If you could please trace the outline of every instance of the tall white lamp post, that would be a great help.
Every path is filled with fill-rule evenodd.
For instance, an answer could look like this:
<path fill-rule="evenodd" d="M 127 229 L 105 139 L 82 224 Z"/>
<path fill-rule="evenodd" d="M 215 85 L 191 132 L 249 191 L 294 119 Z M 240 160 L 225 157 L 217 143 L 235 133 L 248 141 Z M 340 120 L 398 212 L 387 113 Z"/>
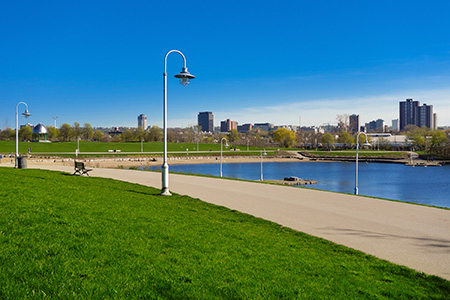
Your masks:
<path fill-rule="evenodd" d="M 165 56 L 164 62 L 163 85 L 163 121 L 164 143 L 164 155 L 162 169 L 162 186 L 161 195 L 165 195 L 170 196 L 171 194 L 169 190 L 169 169 L 167 161 L 167 58 L 169 54 L 175 52 L 181 55 L 184 62 L 184 66 L 179 74 L 175 75 L 175 77 L 180 79 L 180 83 L 182 86 L 186 86 L 189 84 L 190 80 L 196 78 L 188 72 L 186 65 L 186 60 L 184 55 L 180 51 L 176 50 L 170 50 Z"/>
<path fill-rule="evenodd" d="M 221 145 L 220 160 L 220 177 L 222 177 L 222 153 L 223 141 L 225 140 L 226 143 L 225 146 L 227 149 L 228 147 L 227 139 L 224 136 L 221 140 Z"/>
<path fill-rule="evenodd" d="M 359 136 L 362 134 L 366 135 L 365 136 L 365 143 L 362 144 L 362 146 L 370 146 L 370 143 L 368 143 L 367 138 L 367 134 L 364 132 L 360 132 L 357 134 L 356 141 L 356 161 L 355 180 L 355 185 L 354 194 L 357 195 L 358 195 L 358 158 L 359 140 Z"/>
<path fill-rule="evenodd" d="M 262 149 L 261 152 L 260 160 L 261 168 L 260 177 L 260 181 L 263 181 L 263 155 L 267 155 L 266 151 L 265 150 L 266 149 Z M 264 154 L 263 152 L 264 151 Z"/>
<path fill-rule="evenodd" d="M 18 159 L 19 155 L 18 144 L 18 107 L 20 104 L 24 104 L 26 107 L 26 109 L 24 113 L 21 114 L 25 116 L 25 118 L 27 118 L 32 115 L 28 112 L 28 105 L 24 102 L 19 102 L 16 106 L 16 144 L 15 163 L 15 168 L 19 167 L 18 166 Z"/>

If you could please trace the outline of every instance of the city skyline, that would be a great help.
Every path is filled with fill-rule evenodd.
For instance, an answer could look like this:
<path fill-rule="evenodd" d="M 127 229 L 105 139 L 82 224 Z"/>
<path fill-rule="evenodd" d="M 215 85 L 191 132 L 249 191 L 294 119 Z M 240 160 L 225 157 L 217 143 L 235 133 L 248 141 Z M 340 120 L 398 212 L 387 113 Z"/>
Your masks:
<path fill-rule="evenodd" d="M 104 1 L 68 3 L 56 1 L 37 3 L 30 1 L 0 3 L 0 24 L 4 30 L 0 52 L 0 128 L 15 127 L 15 107 L 18 102 L 25 101 L 32 116 L 26 121 L 19 117 L 19 123 L 53 125 L 56 115 L 58 124 L 89 123 L 95 127 L 136 126 L 136 115 L 143 114 L 149 116 L 147 124 L 162 127 L 162 78 L 164 54 L 175 48 L 185 54 L 189 71 L 196 77 L 188 87 L 182 87 L 173 76 L 181 71 L 182 59 L 171 55 L 168 60 L 168 127 L 185 127 L 196 124 L 198 111 L 213 111 L 216 120 L 237 120 L 239 124 L 268 122 L 281 125 L 319 126 L 326 123 L 336 123 L 337 114 L 360 115 L 361 124 L 382 118 L 388 124 L 399 117 L 398 102 L 409 98 L 432 105 L 438 117 L 437 126 L 450 126 L 450 42 L 446 39 L 450 30 L 450 20 L 445 16 L 450 6 L 446 1 L 407 1 L 400 0 L 360 4 L 352 1 L 325 1 L 318 3 L 291 1 L 275 4 L 252 1 L 219 3 L 193 2 L 149 3 L 145 1 L 126 3 Z M 180 28 L 180 20 L 187 20 L 188 28 Z"/>

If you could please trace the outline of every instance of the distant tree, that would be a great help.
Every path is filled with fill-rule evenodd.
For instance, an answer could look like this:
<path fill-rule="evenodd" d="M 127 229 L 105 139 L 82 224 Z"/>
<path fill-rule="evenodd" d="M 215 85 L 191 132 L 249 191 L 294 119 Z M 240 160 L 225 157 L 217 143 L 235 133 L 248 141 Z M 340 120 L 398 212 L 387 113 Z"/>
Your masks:
<path fill-rule="evenodd" d="M 413 129 L 407 132 L 406 133 L 407 138 L 409 139 L 417 150 L 422 150 L 427 151 L 428 145 L 429 144 L 427 138 L 427 137 L 432 135 L 429 129 L 425 127 L 420 128 L 416 127 L 413 128 Z"/>
<path fill-rule="evenodd" d="M 55 140 L 59 137 L 60 133 L 60 131 L 56 128 L 52 126 L 48 126 L 46 127 L 49 135 L 49 139 L 51 140 Z"/>
<path fill-rule="evenodd" d="M 341 143 L 349 146 L 353 144 L 354 142 L 354 141 L 350 134 L 346 131 L 342 131 L 339 133 L 338 140 L 337 138 L 338 143 Z"/>
<path fill-rule="evenodd" d="M 250 146 L 261 147 L 265 145 L 265 141 L 269 140 L 268 139 L 268 132 L 266 131 L 261 131 L 257 129 L 252 129 L 252 130 L 247 132 L 247 137 L 250 141 Z"/>
<path fill-rule="evenodd" d="M 228 135 L 227 137 L 230 143 L 233 143 L 239 140 L 239 135 L 237 130 L 235 129 L 231 129 L 228 131 Z"/>
<path fill-rule="evenodd" d="M 82 130 L 80 126 L 80 123 L 76 122 L 74 122 L 73 129 L 73 135 L 76 139 L 77 138 L 82 136 Z"/>
<path fill-rule="evenodd" d="M 86 140 L 91 140 L 93 137 L 94 131 L 92 127 L 89 123 L 84 123 L 82 130 L 82 137 Z"/>
<path fill-rule="evenodd" d="M 392 150 L 393 148 L 392 144 L 389 141 L 389 140 L 383 137 L 377 139 L 377 145 L 378 149 L 385 150 Z"/>
<path fill-rule="evenodd" d="M 67 141 L 71 140 L 74 135 L 74 133 L 73 129 L 69 124 L 65 123 L 63 124 L 62 124 L 59 130 L 60 132 L 60 136 L 62 141 Z"/>
<path fill-rule="evenodd" d="M 182 130 L 184 131 L 180 132 L 180 137 L 183 142 L 187 143 L 191 143 L 195 142 L 196 132 L 192 126 L 189 127 Z"/>
<path fill-rule="evenodd" d="M 0 140 L 11 140 L 15 139 L 15 130 L 12 129 L 8 127 L 6 128 L 0 132 Z"/>
<path fill-rule="evenodd" d="M 438 130 L 434 131 L 433 131 L 431 139 L 431 152 L 438 154 L 440 153 L 445 145 L 448 141 L 448 139 L 444 131 Z"/>
<path fill-rule="evenodd" d="M 327 145 L 327 148 L 331 148 L 331 146 L 334 142 L 334 138 L 332 134 L 328 132 L 324 134 L 323 134 L 321 138 L 321 142 L 326 145 Z"/>
<path fill-rule="evenodd" d="M 416 127 L 418 126 L 411 124 L 407 124 L 409 125 L 406 125 L 402 131 L 405 132 L 410 132 L 415 130 L 420 127 Z"/>
<path fill-rule="evenodd" d="M 96 141 L 100 141 L 104 139 L 104 133 L 102 131 L 98 130 L 96 130 L 93 134 L 93 140 Z"/>
<path fill-rule="evenodd" d="M 317 144 L 321 142 L 321 134 L 317 132 L 313 131 L 302 131 L 300 132 L 301 140 L 305 146 L 313 148 L 317 147 Z"/>
<path fill-rule="evenodd" d="M 277 143 L 278 143 L 283 147 L 287 148 L 291 147 L 295 144 L 296 140 L 296 136 L 295 132 L 285 128 L 277 128 L 273 133 L 273 140 Z"/>
<path fill-rule="evenodd" d="M 171 129 L 167 129 L 167 141 L 170 142 L 174 142 L 172 143 L 178 142 L 178 136 L 179 136 L 177 132 L 175 130 Z"/>
<path fill-rule="evenodd" d="M 336 119 L 338 122 L 338 126 L 341 130 L 342 131 L 348 131 L 349 123 L 349 115 L 347 114 L 343 114 L 341 115 L 337 115 Z"/>
<path fill-rule="evenodd" d="M 162 141 L 163 139 L 163 131 L 157 126 L 152 126 L 148 132 L 147 135 L 146 140 L 151 142 L 155 142 Z"/>
<path fill-rule="evenodd" d="M 136 141 L 140 141 L 145 139 L 146 133 L 144 129 L 145 128 L 139 127 L 137 128 L 133 131 L 134 140 Z"/>
<path fill-rule="evenodd" d="M 203 140 L 204 143 L 209 144 L 213 144 L 215 142 L 213 137 L 211 136 L 209 136 L 204 139 Z"/>
<path fill-rule="evenodd" d="M 121 136 L 121 140 L 124 142 L 129 142 L 133 141 L 134 137 L 133 138 L 133 134 L 129 128 L 127 128 L 122 132 Z"/>
<path fill-rule="evenodd" d="M 115 143 L 123 141 L 122 139 L 122 135 L 112 135 L 110 139 L 110 142 L 114 142 Z M 106 136 L 105 137 L 106 139 Z"/>
<path fill-rule="evenodd" d="M 24 127 L 20 128 L 18 133 L 19 135 L 19 140 L 26 141 L 27 141 L 31 140 L 32 136 L 32 129 L 28 126 L 22 126 Z"/>

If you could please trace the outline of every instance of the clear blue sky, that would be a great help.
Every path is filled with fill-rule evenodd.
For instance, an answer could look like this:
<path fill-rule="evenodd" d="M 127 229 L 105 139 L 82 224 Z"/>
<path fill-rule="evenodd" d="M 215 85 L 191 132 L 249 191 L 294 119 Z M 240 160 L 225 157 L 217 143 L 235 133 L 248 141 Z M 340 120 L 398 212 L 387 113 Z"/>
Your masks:
<path fill-rule="evenodd" d="M 15 127 L 15 108 L 18 101 L 26 101 L 33 116 L 26 121 L 53 125 L 53 116 L 58 116 L 57 125 L 89 122 L 94 126 L 137 126 L 137 116 L 142 113 L 148 115 L 148 124 L 162 126 L 162 79 L 164 56 L 169 50 L 178 49 L 185 54 L 189 71 L 197 77 L 188 87 L 182 87 L 173 76 L 181 71 L 182 59 L 178 54 L 170 54 L 168 61 L 169 82 L 168 111 L 169 127 L 194 125 L 199 111 L 213 111 L 216 125 L 227 118 L 243 123 L 270 122 L 277 125 L 290 124 L 315 125 L 335 123 L 337 114 L 359 114 L 363 123 L 380 118 L 390 125 L 392 119 L 398 118 L 398 101 L 410 98 L 433 105 L 438 117 L 438 126 L 450 124 L 450 1 L 382 1 L 124 1 L 0 1 L 0 128 Z M 25 123 L 25 119 L 21 116 L 18 123 Z"/>

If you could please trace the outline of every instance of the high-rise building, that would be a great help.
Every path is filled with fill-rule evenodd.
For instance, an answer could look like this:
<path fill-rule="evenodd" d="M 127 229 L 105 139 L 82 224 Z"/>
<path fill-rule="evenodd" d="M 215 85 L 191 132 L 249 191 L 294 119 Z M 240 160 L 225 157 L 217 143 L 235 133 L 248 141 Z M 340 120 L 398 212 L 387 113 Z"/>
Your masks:
<path fill-rule="evenodd" d="M 232 129 L 237 129 L 237 123 L 236 121 L 232 121 L 229 119 L 226 120 L 221 122 L 220 132 L 227 132 Z"/>
<path fill-rule="evenodd" d="M 422 127 L 425 126 L 431 129 L 435 129 L 435 120 L 436 118 L 433 112 L 433 106 L 431 105 L 423 104 L 421 107 L 419 101 L 413 101 L 413 99 L 406 99 L 406 101 L 400 101 L 399 122 L 400 130 L 402 130 L 408 125 L 414 125 L 418 127 Z"/>
<path fill-rule="evenodd" d="M 402 130 L 408 125 L 417 125 L 418 124 L 417 119 L 418 110 L 420 103 L 419 101 L 413 101 L 413 99 L 406 99 L 406 101 L 400 101 L 399 122 L 400 130 Z"/>
<path fill-rule="evenodd" d="M 432 105 L 428 105 L 424 103 L 423 105 L 419 107 L 418 114 L 418 127 L 422 127 L 425 126 L 431 129 L 434 129 L 434 124 L 433 107 Z"/>
<path fill-rule="evenodd" d="M 352 114 L 354 115 L 350 115 L 349 120 L 349 130 L 352 134 L 356 133 L 360 131 L 360 119 L 359 115 L 358 115 Z"/>
<path fill-rule="evenodd" d="M 147 117 L 143 114 L 142 114 L 138 116 L 138 127 L 142 127 L 144 129 L 148 128 L 147 127 Z"/>
<path fill-rule="evenodd" d="M 214 120 L 213 113 L 211 112 L 199 112 L 198 117 L 198 125 L 201 129 L 201 131 L 205 132 L 209 132 L 213 133 L 214 131 Z"/>

